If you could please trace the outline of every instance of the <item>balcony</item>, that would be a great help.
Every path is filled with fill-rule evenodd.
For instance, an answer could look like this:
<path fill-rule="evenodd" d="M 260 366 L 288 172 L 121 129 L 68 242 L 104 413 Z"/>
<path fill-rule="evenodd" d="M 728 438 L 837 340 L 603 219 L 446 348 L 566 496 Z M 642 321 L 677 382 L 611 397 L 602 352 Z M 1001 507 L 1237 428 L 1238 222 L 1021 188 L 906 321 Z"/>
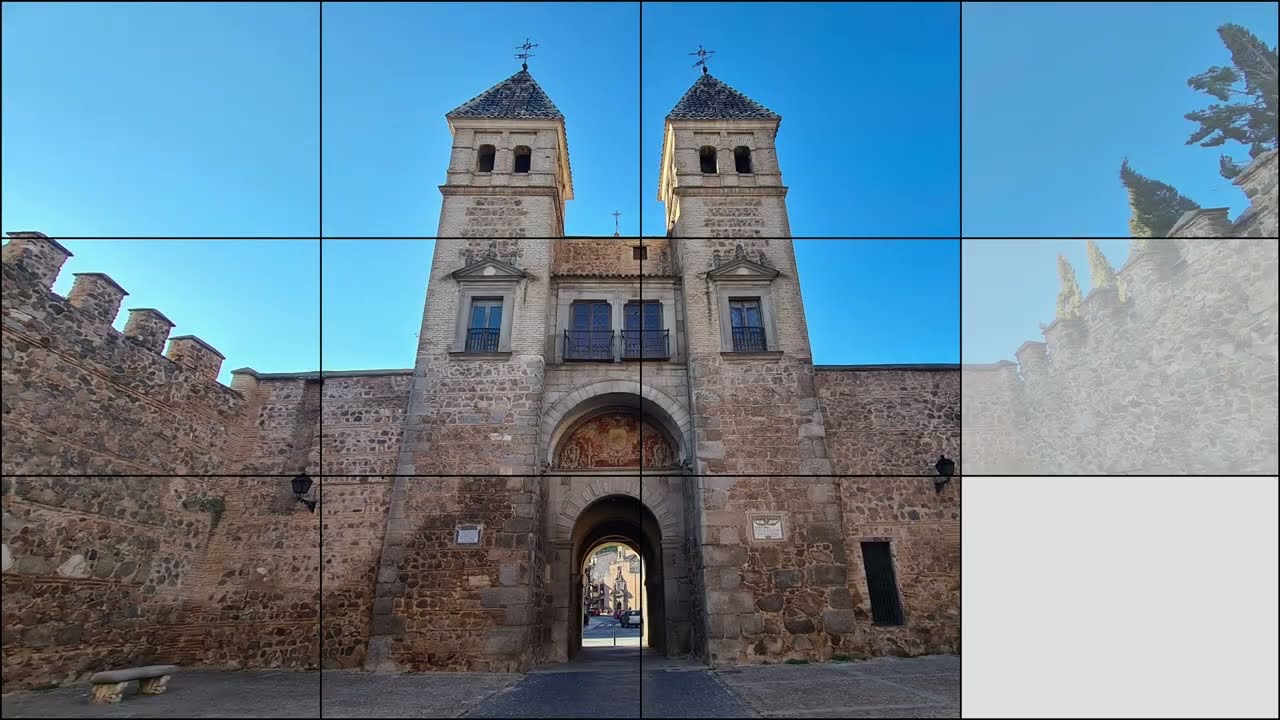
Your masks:
<path fill-rule="evenodd" d="M 622 333 L 623 359 L 665 360 L 670 358 L 669 339 L 669 330 L 624 330 Z"/>
<path fill-rule="evenodd" d="M 764 352 L 768 351 L 764 328 L 760 327 L 739 326 L 731 328 L 733 348 L 733 352 Z"/>
<path fill-rule="evenodd" d="M 614 331 L 573 331 L 565 330 L 564 335 L 564 341 L 563 356 L 566 361 L 599 361 L 612 362 L 614 358 Z"/>
<path fill-rule="evenodd" d="M 467 332 L 465 352 L 472 353 L 498 353 L 500 329 L 478 328 L 471 328 Z"/>

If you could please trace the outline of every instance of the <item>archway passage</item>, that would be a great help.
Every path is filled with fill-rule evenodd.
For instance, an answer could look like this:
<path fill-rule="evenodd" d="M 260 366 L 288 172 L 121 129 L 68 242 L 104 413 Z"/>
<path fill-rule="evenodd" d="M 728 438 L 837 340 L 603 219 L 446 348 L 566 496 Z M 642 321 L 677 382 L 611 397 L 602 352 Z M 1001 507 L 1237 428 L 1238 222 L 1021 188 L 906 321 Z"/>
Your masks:
<path fill-rule="evenodd" d="M 582 615 L 584 606 L 582 570 L 590 554 L 608 543 L 617 543 L 639 554 L 644 572 L 643 590 L 636 593 L 644 620 L 641 643 L 659 653 L 665 653 L 666 630 L 664 578 L 661 550 L 662 535 L 660 526 L 654 514 L 637 499 L 626 495 L 609 495 L 592 503 L 579 514 L 572 531 L 570 560 L 571 564 L 570 587 L 566 588 L 573 619 L 569 624 L 567 656 L 573 658 L 582 647 Z"/>

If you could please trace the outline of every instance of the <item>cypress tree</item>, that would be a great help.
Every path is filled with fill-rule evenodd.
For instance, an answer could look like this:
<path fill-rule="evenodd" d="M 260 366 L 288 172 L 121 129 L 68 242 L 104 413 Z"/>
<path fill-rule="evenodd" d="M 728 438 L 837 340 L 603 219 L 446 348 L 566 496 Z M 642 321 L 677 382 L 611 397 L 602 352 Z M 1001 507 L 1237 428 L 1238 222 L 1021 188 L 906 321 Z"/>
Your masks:
<path fill-rule="evenodd" d="M 1058 258 L 1058 271 L 1061 287 L 1057 300 L 1057 307 L 1055 315 L 1057 319 L 1069 319 L 1078 317 L 1079 306 L 1082 300 L 1080 289 L 1074 269 L 1066 259 L 1059 253 Z"/>
<path fill-rule="evenodd" d="M 1280 104 L 1277 100 L 1277 49 L 1268 46 L 1244 27 L 1233 24 L 1224 24 L 1218 28 L 1218 34 L 1231 55 L 1231 66 L 1213 66 L 1204 72 L 1188 79 L 1188 85 L 1221 101 L 1185 115 L 1186 119 L 1200 123 L 1200 127 L 1188 138 L 1187 144 L 1199 143 L 1203 147 L 1218 147 L 1230 140 L 1249 146 L 1249 157 L 1253 158 L 1277 146 L 1277 112 Z M 1230 156 L 1220 156 L 1220 173 L 1227 178 L 1234 178 L 1243 168 L 1245 164 L 1235 162 Z"/>
<path fill-rule="evenodd" d="M 1120 179 L 1128 192 L 1131 211 L 1129 226 L 1131 237 L 1165 237 L 1182 214 L 1190 210 L 1200 209 L 1198 204 L 1182 195 L 1170 185 L 1151 179 L 1131 169 L 1126 158 L 1121 162 Z"/>

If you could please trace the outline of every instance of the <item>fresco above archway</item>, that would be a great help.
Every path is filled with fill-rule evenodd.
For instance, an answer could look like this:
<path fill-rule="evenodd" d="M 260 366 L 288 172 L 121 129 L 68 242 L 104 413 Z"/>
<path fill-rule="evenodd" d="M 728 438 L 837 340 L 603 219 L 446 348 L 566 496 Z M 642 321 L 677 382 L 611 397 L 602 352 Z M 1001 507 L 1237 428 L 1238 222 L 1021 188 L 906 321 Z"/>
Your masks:
<path fill-rule="evenodd" d="M 598 469 L 640 467 L 642 462 L 645 467 L 670 467 L 677 464 L 676 455 L 665 435 L 648 422 L 633 414 L 618 412 L 596 416 L 576 426 L 561 446 L 558 456 L 558 467 L 566 469 Z"/>

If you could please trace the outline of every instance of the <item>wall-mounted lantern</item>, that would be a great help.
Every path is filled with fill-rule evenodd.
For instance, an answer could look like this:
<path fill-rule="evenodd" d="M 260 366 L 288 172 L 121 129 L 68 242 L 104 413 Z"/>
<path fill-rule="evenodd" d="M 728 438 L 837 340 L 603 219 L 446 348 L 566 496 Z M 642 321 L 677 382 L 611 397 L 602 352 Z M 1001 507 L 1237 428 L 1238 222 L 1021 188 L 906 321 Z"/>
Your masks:
<path fill-rule="evenodd" d="M 294 477 L 291 482 L 294 496 L 307 507 L 310 512 L 314 512 L 316 504 L 316 500 L 309 500 L 305 498 L 312 486 L 313 480 L 304 472 Z"/>
<path fill-rule="evenodd" d="M 951 481 L 955 468 L 955 462 L 942 454 L 939 458 L 934 467 L 938 474 L 934 480 L 936 492 L 941 492 L 942 488 Z"/>

